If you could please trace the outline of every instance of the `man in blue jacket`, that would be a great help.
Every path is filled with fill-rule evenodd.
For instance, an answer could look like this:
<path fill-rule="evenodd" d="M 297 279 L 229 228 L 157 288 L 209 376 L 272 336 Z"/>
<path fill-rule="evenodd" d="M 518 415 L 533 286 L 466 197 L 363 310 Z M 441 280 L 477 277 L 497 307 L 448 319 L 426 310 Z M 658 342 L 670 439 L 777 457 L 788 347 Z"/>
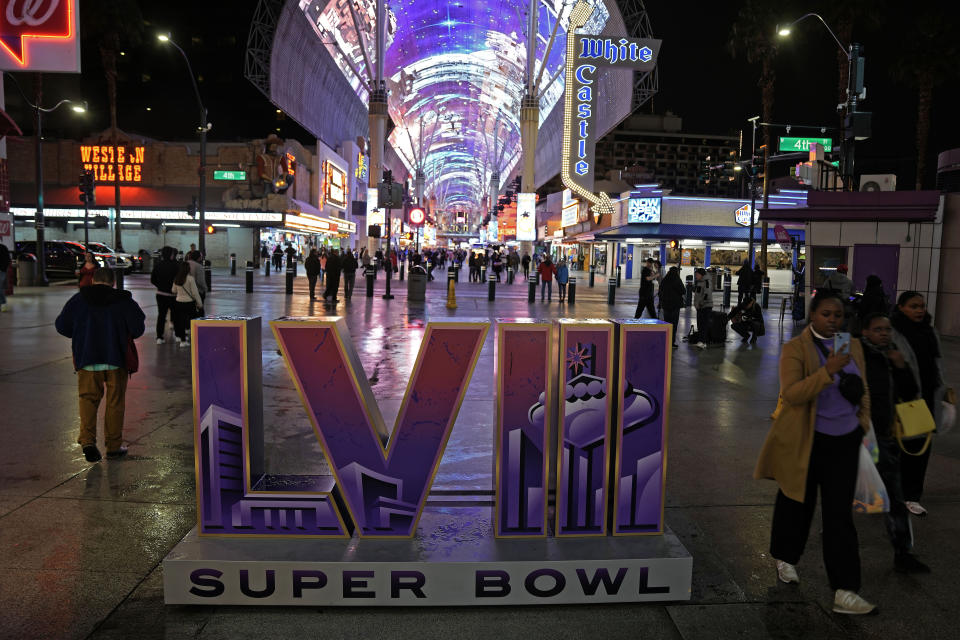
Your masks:
<path fill-rule="evenodd" d="M 145 328 L 145 315 L 129 292 L 114 290 L 114 274 L 110 269 L 98 268 L 93 275 L 93 285 L 83 288 L 68 301 L 55 321 L 56 331 L 72 340 L 74 366 L 78 376 L 80 427 L 78 441 L 88 462 L 97 462 L 102 456 L 96 444 L 96 426 L 98 407 L 106 394 L 106 407 L 104 425 L 104 436 L 108 459 L 121 458 L 127 454 L 127 448 L 122 446 L 122 437 L 127 379 L 134 362 L 128 360 L 128 355 L 133 355 L 131 340 L 143 335 Z"/>

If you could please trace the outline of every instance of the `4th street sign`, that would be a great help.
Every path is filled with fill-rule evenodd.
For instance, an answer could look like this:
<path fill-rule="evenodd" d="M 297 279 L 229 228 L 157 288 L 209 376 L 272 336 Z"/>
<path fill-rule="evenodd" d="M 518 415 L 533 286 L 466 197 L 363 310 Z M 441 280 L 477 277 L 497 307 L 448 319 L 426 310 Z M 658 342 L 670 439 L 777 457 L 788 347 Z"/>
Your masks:
<path fill-rule="evenodd" d="M 807 152 L 815 144 L 819 144 L 823 146 L 825 152 L 832 152 L 832 138 L 810 137 L 780 137 L 778 150 L 792 152 Z"/>

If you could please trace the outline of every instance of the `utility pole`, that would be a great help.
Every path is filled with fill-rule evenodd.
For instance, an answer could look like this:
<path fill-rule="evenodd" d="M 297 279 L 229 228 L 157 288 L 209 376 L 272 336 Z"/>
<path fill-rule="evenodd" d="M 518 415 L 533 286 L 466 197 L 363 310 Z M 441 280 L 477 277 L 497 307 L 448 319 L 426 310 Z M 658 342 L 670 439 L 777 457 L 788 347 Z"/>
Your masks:
<path fill-rule="evenodd" d="M 751 162 L 750 163 L 750 185 L 751 197 L 748 252 L 748 263 L 752 271 L 755 262 L 754 253 L 754 236 L 755 222 L 756 200 L 756 175 L 757 171 L 756 162 L 756 132 L 759 115 L 748 119 L 752 126 Z"/>

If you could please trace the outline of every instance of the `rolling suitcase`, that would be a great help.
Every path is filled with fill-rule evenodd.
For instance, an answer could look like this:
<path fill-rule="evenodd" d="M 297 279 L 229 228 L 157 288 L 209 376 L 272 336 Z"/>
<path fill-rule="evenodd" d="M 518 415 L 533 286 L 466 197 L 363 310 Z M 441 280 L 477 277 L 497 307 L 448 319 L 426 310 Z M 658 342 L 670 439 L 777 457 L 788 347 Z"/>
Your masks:
<path fill-rule="evenodd" d="M 727 321 L 727 314 L 723 312 L 715 311 L 710 313 L 710 321 L 707 330 L 706 343 L 723 343 L 726 341 Z"/>

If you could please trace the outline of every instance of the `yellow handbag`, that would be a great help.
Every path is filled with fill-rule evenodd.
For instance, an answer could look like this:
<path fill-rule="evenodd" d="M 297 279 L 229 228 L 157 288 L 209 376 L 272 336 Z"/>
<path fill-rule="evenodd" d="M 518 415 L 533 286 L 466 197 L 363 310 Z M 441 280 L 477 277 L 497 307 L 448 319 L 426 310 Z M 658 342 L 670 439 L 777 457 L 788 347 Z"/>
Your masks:
<path fill-rule="evenodd" d="M 919 456 L 924 454 L 930 445 L 933 433 L 936 427 L 934 419 L 924 400 L 919 399 L 911 401 L 895 404 L 896 416 L 894 422 L 894 434 L 902 450 L 909 455 Z M 903 445 L 903 440 L 916 438 L 926 436 L 926 440 L 920 452 L 913 453 L 906 450 Z"/>

